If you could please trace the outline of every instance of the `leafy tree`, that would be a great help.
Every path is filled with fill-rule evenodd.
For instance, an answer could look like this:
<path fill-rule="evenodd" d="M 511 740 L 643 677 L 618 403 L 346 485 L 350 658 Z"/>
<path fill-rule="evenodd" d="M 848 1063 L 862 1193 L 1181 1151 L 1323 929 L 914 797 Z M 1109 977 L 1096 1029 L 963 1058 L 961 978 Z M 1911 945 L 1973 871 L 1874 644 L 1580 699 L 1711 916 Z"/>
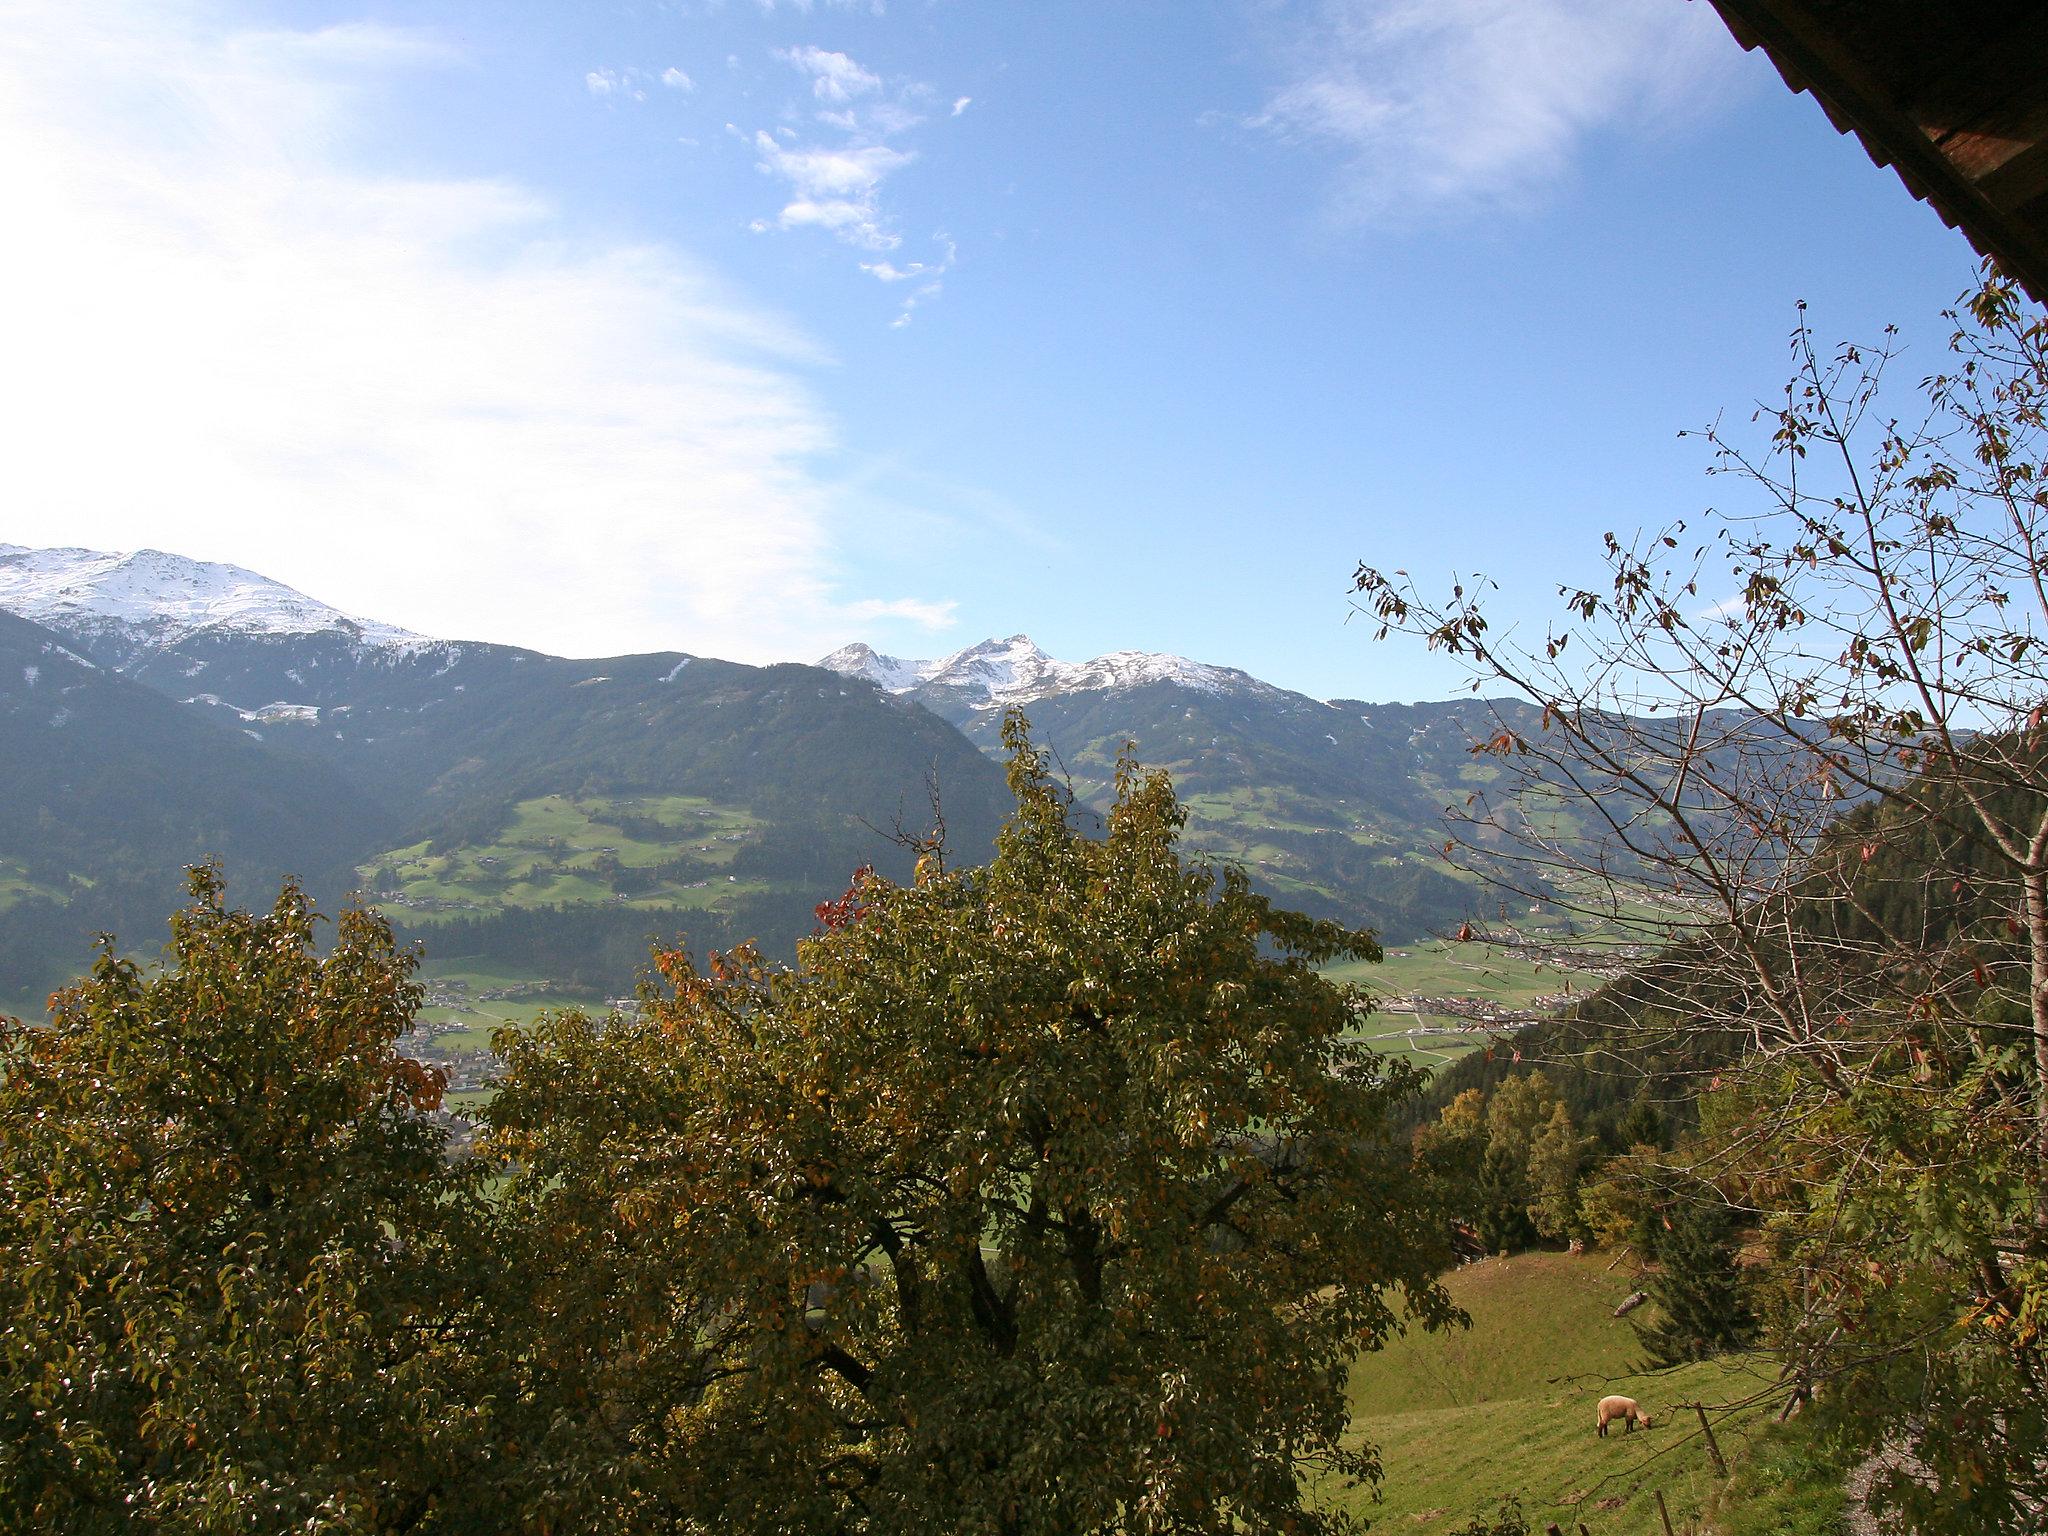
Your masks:
<path fill-rule="evenodd" d="M 1664 1179 L 1660 1148 L 1640 1143 L 1625 1153 L 1607 1160 L 1582 1183 L 1579 1200 L 1580 1214 L 1592 1239 L 1603 1246 L 1617 1249 L 1632 1245 L 1645 1255 L 1654 1253 L 1658 1229 L 1655 1208 L 1657 1192 Z"/>
<path fill-rule="evenodd" d="M 2048 1381 L 2048 900 L 2048 318 L 1994 271 L 1961 306 L 1948 359 L 1909 409 L 1894 409 L 1885 377 L 1899 341 L 1824 350 L 1801 317 L 1785 394 L 1757 412 L 1757 440 L 1717 424 L 1703 436 L 1742 495 L 1702 520 L 1604 541 L 1602 573 L 1560 590 L 1561 613 L 1531 644 L 1490 625 L 1490 581 L 1466 576 L 1442 596 L 1364 564 L 1354 586 L 1379 622 L 1469 662 L 1475 684 L 1541 707 L 1540 729 L 1501 721 L 1481 745 L 1502 771 L 1465 812 L 1456 839 L 1470 865 L 1515 890 L 1560 893 L 1582 923 L 1664 953 L 1626 977 L 1606 1015 L 1636 1038 L 1605 1044 L 1604 1062 L 1638 1049 L 1681 1062 L 1696 1039 L 1698 1083 L 1750 1106 L 1736 1140 L 1741 1198 L 1765 1219 L 1786 1274 L 1779 1343 L 1849 1436 L 1867 1446 L 1904 1439 L 1932 1475 L 1880 1480 L 1896 1504 L 1921 1523 L 1955 1531 L 2028 1531 L 2048 1504 L 2048 1416 L 2034 1411 Z M 1559 797 L 1605 833 L 1569 846 L 1513 808 L 1535 792 Z"/>
<path fill-rule="evenodd" d="M 475 1204 L 472 1180 L 444 1160 L 444 1136 L 428 1117 L 441 1099 L 440 1077 L 393 1050 L 420 998 L 381 918 L 358 908 L 342 913 L 330 954 L 315 952 L 314 913 L 289 884 L 268 914 L 229 910 L 217 870 L 191 874 L 192 905 L 174 918 L 168 965 L 146 972 L 117 957 L 108 938 L 88 978 L 56 997 L 47 1028 L 0 1020 L 0 1529 L 56 1531 L 397 1531 L 427 1526 L 488 1452 L 488 1425 L 472 1373 L 449 1342 L 474 1321 L 462 1233 Z"/>
<path fill-rule="evenodd" d="M 1658 1247 L 1660 1267 L 1644 1284 L 1658 1315 L 1631 1324 L 1655 1367 L 1663 1367 L 1707 1358 L 1747 1346 L 1756 1336 L 1756 1317 L 1750 1301 L 1750 1284 L 1741 1266 L 1734 1215 L 1709 1189 L 1670 1207 Z"/>
<path fill-rule="evenodd" d="M 1183 814 L 1165 778 L 1122 765 L 1103 838 L 1081 836 L 1043 758 L 1017 718 L 1005 724 L 1016 809 L 987 868 L 952 871 L 929 844 L 911 886 L 865 877 L 785 973 L 741 950 L 698 969 L 671 952 L 636 1016 L 597 1022 L 570 1015 L 505 1044 L 507 1076 L 487 1118 L 512 1180 L 507 1201 L 564 1331 L 534 1368 L 570 1390 L 543 1446 L 560 1529 L 674 1529 L 686 1514 L 707 1528 L 1032 1533 L 1346 1530 L 1356 1520 L 1315 1503 L 1313 1472 L 1370 1480 L 1375 1457 L 1346 1439 L 1345 1364 L 1398 1327 L 1394 1292 L 1425 1327 L 1455 1316 L 1433 1277 L 1449 1260 L 1446 1226 L 1388 1127 L 1415 1074 L 1351 1042 L 1359 999 L 1313 969 L 1333 956 L 1377 954 L 1370 937 L 1275 910 L 1231 871 L 1218 880 L 1177 853 Z"/>
<path fill-rule="evenodd" d="M 1487 1144 L 1481 1160 L 1477 1190 L 1480 1203 L 1477 1225 L 1481 1237 L 1495 1251 L 1514 1251 L 1531 1245 L 1542 1235 L 1533 1213 L 1538 1194 L 1533 1175 L 1532 1150 L 1560 1100 L 1549 1078 L 1541 1070 L 1506 1078 L 1493 1092 L 1486 1109 Z"/>
<path fill-rule="evenodd" d="M 1566 1103 L 1559 1099 L 1541 1131 L 1531 1140 L 1527 1168 L 1530 1196 L 1526 1214 L 1541 1235 L 1554 1241 L 1584 1241 L 1592 1232 L 1581 1203 L 1582 1185 L 1598 1143 L 1597 1138 L 1578 1132 Z"/>
<path fill-rule="evenodd" d="M 1504 1079 L 1487 1103 L 1486 1120 L 1489 1144 L 1512 1156 L 1515 1161 L 1526 1168 L 1532 1147 L 1562 1101 L 1549 1076 L 1540 1069 Z"/>
<path fill-rule="evenodd" d="M 1462 1092 L 1444 1106 L 1438 1120 L 1418 1126 L 1413 1136 L 1415 1163 L 1431 1179 L 1437 1204 L 1452 1218 L 1478 1229 L 1483 1204 L 1479 1197 L 1479 1179 L 1487 1145 L 1484 1091 L 1473 1087 Z"/>

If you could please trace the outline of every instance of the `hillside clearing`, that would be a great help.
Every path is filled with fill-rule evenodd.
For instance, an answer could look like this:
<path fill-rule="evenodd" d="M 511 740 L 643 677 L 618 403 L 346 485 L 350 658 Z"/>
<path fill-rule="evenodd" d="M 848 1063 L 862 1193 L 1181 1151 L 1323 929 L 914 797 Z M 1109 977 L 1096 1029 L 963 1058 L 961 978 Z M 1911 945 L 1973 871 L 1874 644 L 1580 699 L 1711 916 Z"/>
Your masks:
<path fill-rule="evenodd" d="M 1661 1489 L 1677 1529 L 1697 1523 L 1719 1485 L 1694 1414 L 1673 1412 L 1678 1404 L 1732 1405 L 1763 1394 L 1742 1411 L 1712 1415 L 1722 1452 L 1738 1462 L 1775 1415 L 1774 1366 L 1760 1356 L 1732 1357 L 1661 1372 L 1639 1372 L 1641 1351 L 1627 1322 L 1610 1314 L 1635 1283 L 1625 1266 L 1609 1270 L 1607 1256 L 1531 1253 L 1471 1264 L 1446 1277 L 1447 1289 L 1472 1316 L 1472 1328 L 1443 1334 L 1409 1333 L 1355 1366 L 1350 1383 L 1354 1435 L 1379 1447 L 1385 1476 L 1378 1502 L 1362 1490 L 1341 1497 L 1382 1530 L 1453 1532 L 1509 1494 L 1518 1496 L 1533 1527 L 1583 1522 L 1592 1536 L 1662 1536 L 1654 1494 Z M 1593 1406 L 1611 1391 L 1635 1396 L 1656 1421 L 1652 1430 L 1597 1437 Z"/>

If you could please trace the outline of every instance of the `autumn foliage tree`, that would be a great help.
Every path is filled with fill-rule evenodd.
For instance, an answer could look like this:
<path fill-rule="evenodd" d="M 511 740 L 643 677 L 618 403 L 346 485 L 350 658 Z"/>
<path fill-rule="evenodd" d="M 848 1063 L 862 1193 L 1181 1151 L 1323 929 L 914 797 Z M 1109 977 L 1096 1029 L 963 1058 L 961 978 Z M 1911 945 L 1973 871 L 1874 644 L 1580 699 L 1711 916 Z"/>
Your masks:
<path fill-rule="evenodd" d="M 1318 1500 L 1319 1477 L 1372 1479 L 1373 1452 L 1346 1439 L 1345 1366 L 1409 1318 L 1433 1326 L 1454 1316 L 1434 1277 L 1449 1259 L 1443 1224 L 1387 1124 L 1415 1075 L 1352 1042 L 1359 999 L 1316 973 L 1324 960 L 1377 953 L 1370 937 L 1275 910 L 1233 871 L 1218 878 L 1179 856 L 1182 813 L 1164 776 L 1122 765 L 1103 837 L 1085 836 L 1019 718 L 1005 724 L 1016 809 L 985 869 L 948 869 L 934 844 L 908 887 L 865 876 L 785 972 L 742 950 L 699 969 L 670 952 L 637 1017 L 559 1019 L 507 1045 L 506 1081 L 487 1118 L 547 1306 L 570 1321 L 534 1365 L 567 1409 L 549 1432 L 564 1529 L 672 1529 L 685 1516 L 720 1529 L 1006 1533 L 1338 1531 L 1356 1523 Z"/>
<path fill-rule="evenodd" d="M 167 964 L 145 972 L 104 946 L 89 976 L 55 997 L 48 1026 L 0 1020 L 0 1529 L 11 1531 L 402 1531 L 430 1524 L 490 1459 L 484 1393 L 454 1341 L 474 1322 L 474 1179 L 443 1159 L 444 1135 L 427 1118 L 442 1094 L 439 1076 L 394 1050 L 420 999 L 383 919 L 358 908 L 342 913 L 328 954 L 317 953 L 313 911 L 291 886 L 267 914 L 229 909 L 217 870 L 192 874 L 192 905 L 175 917 Z"/>
<path fill-rule="evenodd" d="M 1995 273 L 1961 305 L 1948 358 L 1901 411 L 1888 380 L 1900 341 L 1824 350 L 1801 318 L 1785 394 L 1757 408 L 1755 434 L 1717 424 L 1703 435 L 1736 495 L 1701 521 L 1604 540 L 1602 575 L 1559 589 L 1559 613 L 1542 634 L 1494 624 L 1494 583 L 1474 576 L 1426 593 L 1407 574 L 1360 565 L 1354 585 L 1383 634 L 1405 632 L 1469 665 L 1474 685 L 1540 705 L 1540 729 L 1509 721 L 1479 747 L 1502 771 L 1455 816 L 1454 851 L 1502 885 L 1545 893 L 1598 932 L 1662 950 L 1615 988 L 1597 1017 L 1622 1033 L 1609 1050 L 1702 1061 L 1698 1087 L 1741 1106 L 1690 1159 L 1767 1239 L 1783 1268 L 1776 1336 L 1792 1373 L 1857 1440 L 1909 1442 L 1925 1472 L 1885 1471 L 1879 1489 L 1913 1518 L 1952 1531 L 2036 1530 L 2048 1491 L 2048 982 L 2048 318 Z M 1583 837 L 1568 844 L 1529 806 L 1567 805 Z"/>

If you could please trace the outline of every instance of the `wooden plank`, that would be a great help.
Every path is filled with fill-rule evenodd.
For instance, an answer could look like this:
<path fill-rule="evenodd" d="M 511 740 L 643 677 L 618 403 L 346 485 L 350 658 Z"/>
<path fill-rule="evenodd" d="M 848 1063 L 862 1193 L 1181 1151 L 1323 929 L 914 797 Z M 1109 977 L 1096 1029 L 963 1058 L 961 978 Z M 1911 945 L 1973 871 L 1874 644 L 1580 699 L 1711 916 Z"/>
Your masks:
<path fill-rule="evenodd" d="M 1967 84 L 1966 51 L 1992 52 L 2014 11 L 2001 7 L 1880 7 L 1844 10 L 1805 0 L 1711 0 L 1740 44 L 1763 50 L 1792 89 L 1812 94 L 1838 129 L 1854 133 L 1874 162 L 1893 167 L 1908 189 L 1965 233 L 1979 251 L 1994 258 L 2041 302 L 2048 302 L 2048 219 L 2030 218 L 2019 212 L 2035 199 L 2017 195 L 2031 180 L 2016 173 L 2013 196 L 1996 201 L 1937 144 L 1900 98 L 1903 79 L 1895 62 L 1888 73 L 1886 53 L 1929 55 L 1927 82 L 1949 75 L 1951 92 Z M 2031 88 L 2021 81 L 2009 95 L 2003 80 L 1983 98 L 2027 121 L 2048 96 L 2048 77 L 2036 72 Z M 1965 117 L 1981 123 L 1976 113 L 1945 109 L 1934 129 L 1952 137 Z M 1997 167 L 2023 158 L 2026 150 L 1995 151 Z M 2038 19 L 2027 40 L 2038 47 Z"/>

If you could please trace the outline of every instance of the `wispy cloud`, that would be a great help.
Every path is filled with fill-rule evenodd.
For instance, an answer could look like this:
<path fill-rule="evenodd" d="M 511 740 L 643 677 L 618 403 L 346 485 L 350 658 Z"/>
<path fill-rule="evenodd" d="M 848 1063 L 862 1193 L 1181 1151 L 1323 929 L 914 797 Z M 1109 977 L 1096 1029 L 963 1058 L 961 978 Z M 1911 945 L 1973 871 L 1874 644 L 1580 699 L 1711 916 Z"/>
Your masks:
<path fill-rule="evenodd" d="M 784 228 L 811 226 L 826 228 L 847 242 L 875 252 L 895 248 L 901 239 L 886 227 L 877 204 L 877 190 L 888 175 L 914 157 L 878 143 L 830 149 L 790 148 L 765 131 L 755 134 L 754 143 L 761 169 L 788 182 L 793 194 L 776 221 Z"/>
<path fill-rule="evenodd" d="M 646 93 L 639 83 L 640 76 L 637 70 L 614 71 L 606 67 L 587 72 L 584 78 L 585 88 L 591 95 L 602 98 L 620 98 L 638 101 L 646 100 Z"/>
<path fill-rule="evenodd" d="M 14 0 L 0 59 L 0 197 L 11 227 L 0 253 L 10 367 L 0 379 L 0 539 L 174 549 L 251 565 L 344 606 L 430 633 L 509 640 L 580 654 L 676 646 L 748 659 L 815 654 L 872 611 L 926 624 L 945 605 L 914 594 L 846 600 L 836 589 L 835 495 L 813 468 L 836 431 L 800 378 L 817 356 L 803 339 L 674 249 L 573 238 L 544 197 L 514 182 L 382 170 L 363 135 L 389 93 L 450 57 L 446 45 L 417 33 L 372 25 L 304 32 L 229 32 L 161 0 Z"/>
<path fill-rule="evenodd" d="M 686 72 L 677 67 L 672 66 L 663 70 L 660 76 L 661 83 L 667 88 L 686 92 L 695 91 L 695 82 Z"/>
<path fill-rule="evenodd" d="M 1284 13 L 1292 78 L 1252 121 L 1257 127 L 1334 146 L 1345 160 L 1336 198 L 1339 216 L 1362 220 L 1408 220 L 1444 211 L 1524 202 L 1556 182 L 1589 136 L 1610 127 L 1639 125 L 1703 107 L 1725 83 L 1735 51 L 1710 6 L 1661 0 L 1320 0 Z"/>
<path fill-rule="evenodd" d="M 813 95 L 820 101 L 835 104 L 843 104 L 878 90 L 881 85 L 880 77 L 863 68 L 843 53 L 808 47 L 776 49 L 776 56 L 810 78 Z"/>
<path fill-rule="evenodd" d="M 957 600 L 926 601 L 915 599 L 882 600 L 868 599 L 852 603 L 846 610 L 850 617 L 860 620 L 898 619 L 910 622 L 928 630 L 937 631 L 953 627 L 956 623 Z"/>
<path fill-rule="evenodd" d="M 962 115 L 972 103 L 973 97 L 963 95 L 955 99 L 951 107 L 950 116 L 957 117 Z"/>
<path fill-rule="evenodd" d="M 831 131 L 832 142 L 819 144 L 785 122 L 772 131 L 757 130 L 750 139 L 760 170 L 786 184 L 790 196 L 776 218 L 754 220 L 753 230 L 816 228 L 881 259 L 860 262 L 861 269 L 887 284 L 916 280 L 919 287 L 901 298 L 890 325 L 901 329 L 917 306 L 941 292 L 940 279 L 956 259 L 952 240 L 942 233 L 931 237 L 942 253 L 930 259 L 901 260 L 885 255 L 901 248 L 904 238 L 880 201 L 884 181 L 918 156 L 894 142 L 924 124 L 935 92 L 922 82 L 889 82 L 845 54 L 810 47 L 776 49 L 774 56 L 810 80 L 813 104 L 808 121 Z M 958 116 L 969 100 L 962 96 L 949 115 Z"/>

